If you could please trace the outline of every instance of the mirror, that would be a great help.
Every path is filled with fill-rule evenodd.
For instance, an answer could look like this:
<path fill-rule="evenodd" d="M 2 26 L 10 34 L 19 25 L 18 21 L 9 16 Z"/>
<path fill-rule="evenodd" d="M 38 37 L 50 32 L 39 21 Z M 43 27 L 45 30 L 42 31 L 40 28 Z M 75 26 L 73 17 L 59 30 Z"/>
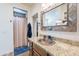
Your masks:
<path fill-rule="evenodd" d="M 74 3 L 70 4 L 66 3 L 62 3 L 64 4 L 61 4 L 47 11 L 42 13 L 42 22 L 41 20 L 42 24 L 42 30 L 48 30 L 61 31 L 73 32 L 77 31 L 77 5 Z M 73 28 L 73 26 L 74 26 L 74 27 Z"/>
<path fill-rule="evenodd" d="M 43 16 L 43 26 L 52 26 L 63 25 L 67 25 L 67 4 L 64 4 L 50 11 L 46 12 Z"/>

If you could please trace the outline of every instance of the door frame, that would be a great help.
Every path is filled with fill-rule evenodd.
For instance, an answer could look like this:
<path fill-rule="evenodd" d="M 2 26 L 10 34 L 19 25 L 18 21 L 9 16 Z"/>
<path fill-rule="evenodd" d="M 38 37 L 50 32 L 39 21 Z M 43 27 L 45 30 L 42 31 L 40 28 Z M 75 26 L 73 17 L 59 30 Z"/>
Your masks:
<path fill-rule="evenodd" d="M 37 27 L 36 29 L 36 33 L 35 30 L 34 22 L 37 20 L 37 24 L 38 22 L 38 13 L 36 13 L 32 16 L 33 22 L 33 36 L 35 36 L 35 33 L 37 37 L 38 28 Z M 38 27 L 38 24 L 36 26 Z M 36 17 L 37 19 L 35 19 Z"/>
<path fill-rule="evenodd" d="M 14 43 L 15 45 L 14 36 L 15 38 L 14 34 L 14 30 L 15 32 L 14 27 L 14 8 L 17 8 L 18 9 L 26 12 L 26 18 L 25 16 L 26 26 L 26 40 L 27 38 L 27 29 L 28 17 L 28 11 L 26 10 L 20 9 L 22 8 L 13 7 L 13 50 L 15 48 Z M 28 40 L 27 43 L 28 45 Z"/>

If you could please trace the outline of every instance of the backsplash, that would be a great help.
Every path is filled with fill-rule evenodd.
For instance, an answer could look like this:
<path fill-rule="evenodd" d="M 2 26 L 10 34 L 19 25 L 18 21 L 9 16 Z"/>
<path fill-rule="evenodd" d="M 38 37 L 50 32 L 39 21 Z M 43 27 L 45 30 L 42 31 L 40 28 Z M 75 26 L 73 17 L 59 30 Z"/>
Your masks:
<path fill-rule="evenodd" d="M 60 38 L 54 37 L 52 37 L 54 40 L 66 43 L 71 45 L 78 46 L 79 46 L 79 41 L 75 41 L 67 39 Z M 45 36 L 45 35 L 40 35 L 40 37 L 41 37 Z M 47 34 L 46 37 L 47 36 L 48 36 Z"/>
<path fill-rule="evenodd" d="M 78 46 L 79 46 L 79 41 L 74 41 L 66 39 L 58 38 L 55 39 L 55 40 L 66 43 L 71 45 Z"/>

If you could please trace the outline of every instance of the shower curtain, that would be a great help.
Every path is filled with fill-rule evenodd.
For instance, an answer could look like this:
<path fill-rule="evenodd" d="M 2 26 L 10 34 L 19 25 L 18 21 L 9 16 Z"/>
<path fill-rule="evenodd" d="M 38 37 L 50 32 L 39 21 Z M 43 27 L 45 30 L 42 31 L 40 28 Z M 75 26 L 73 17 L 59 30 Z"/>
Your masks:
<path fill-rule="evenodd" d="M 26 25 L 26 17 L 21 17 L 17 16 L 15 17 L 14 15 L 14 23 L 13 21 L 14 25 L 13 28 L 14 26 L 14 45 L 15 49 L 17 47 L 27 46 L 27 42 L 26 35 L 27 32 L 25 31 L 27 30 L 26 27 L 27 23 Z"/>

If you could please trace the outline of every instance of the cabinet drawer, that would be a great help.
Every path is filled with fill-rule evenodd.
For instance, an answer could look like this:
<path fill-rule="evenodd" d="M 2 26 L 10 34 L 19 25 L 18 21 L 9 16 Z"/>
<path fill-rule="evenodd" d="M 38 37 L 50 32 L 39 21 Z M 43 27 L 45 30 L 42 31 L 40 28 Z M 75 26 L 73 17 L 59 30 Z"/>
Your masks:
<path fill-rule="evenodd" d="M 37 51 L 41 56 L 47 56 L 47 54 L 45 50 L 44 50 L 39 46 L 35 44 L 33 44 L 33 49 Z"/>
<path fill-rule="evenodd" d="M 39 53 L 34 50 L 33 51 L 33 56 L 40 56 Z"/>

